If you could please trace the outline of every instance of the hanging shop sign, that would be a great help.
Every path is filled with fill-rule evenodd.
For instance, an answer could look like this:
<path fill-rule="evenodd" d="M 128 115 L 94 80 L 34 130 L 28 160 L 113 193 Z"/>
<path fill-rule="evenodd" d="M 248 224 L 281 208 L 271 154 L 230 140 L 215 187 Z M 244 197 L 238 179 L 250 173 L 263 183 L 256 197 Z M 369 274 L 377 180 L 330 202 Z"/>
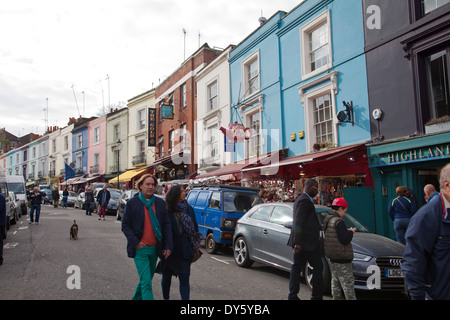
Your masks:
<path fill-rule="evenodd" d="M 164 119 L 174 119 L 174 110 L 173 105 L 163 105 L 165 104 L 161 105 L 161 118 Z"/>
<path fill-rule="evenodd" d="M 148 139 L 148 147 L 156 147 L 156 108 L 149 108 L 149 114 Z"/>
<path fill-rule="evenodd" d="M 250 139 L 251 135 L 251 129 L 249 128 L 245 128 L 243 124 L 239 124 L 237 121 L 233 124 L 230 124 L 228 128 L 221 127 L 220 130 L 226 137 L 229 143 L 240 143 Z"/>
<path fill-rule="evenodd" d="M 416 162 L 434 160 L 438 160 L 443 159 L 450 158 L 450 143 L 447 144 L 439 145 L 423 147 L 397 151 L 381 154 L 376 155 L 371 157 L 369 166 L 373 167 L 382 166 L 396 165 Z"/>

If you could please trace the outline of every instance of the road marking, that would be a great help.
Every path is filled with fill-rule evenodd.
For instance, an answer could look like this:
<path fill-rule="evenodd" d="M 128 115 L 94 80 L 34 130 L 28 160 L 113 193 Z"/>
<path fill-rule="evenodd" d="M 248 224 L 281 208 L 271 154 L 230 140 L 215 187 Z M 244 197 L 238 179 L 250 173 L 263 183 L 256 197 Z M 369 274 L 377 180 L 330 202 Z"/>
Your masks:
<path fill-rule="evenodd" d="M 5 249 L 9 249 L 14 248 L 20 243 L 14 242 L 10 242 L 12 243 L 7 243 L 2 247 Z"/>
<path fill-rule="evenodd" d="M 229 264 L 229 263 L 223 260 L 216 258 L 212 256 L 211 258 L 217 261 L 225 264 Z"/>
<path fill-rule="evenodd" d="M 23 226 L 25 227 L 19 227 L 18 230 L 24 230 L 28 229 L 28 226 Z"/>

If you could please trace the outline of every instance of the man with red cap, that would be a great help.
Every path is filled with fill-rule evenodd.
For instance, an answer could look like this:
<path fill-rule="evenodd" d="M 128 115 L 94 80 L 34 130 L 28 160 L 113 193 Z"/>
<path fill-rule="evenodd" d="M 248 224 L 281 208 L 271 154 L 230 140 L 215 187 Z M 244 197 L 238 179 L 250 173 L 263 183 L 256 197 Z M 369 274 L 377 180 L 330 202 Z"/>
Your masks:
<path fill-rule="evenodd" d="M 324 220 L 323 227 L 325 234 L 324 244 L 325 254 L 330 260 L 330 267 L 332 275 L 331 287 L 332 295 L 334 300 L 356 300 L 354 285 L 354 280 L 352 266 L 352 261 L 354 256 L 351 242 L 356 229 L 352 228 L 347 229 L 346 225 L 343 219 L 348 209 L 348 205 L 344 198 L 335 198 L 331 206 L 333 210 Z M 343 290 L 345 297 L 341 294 Z"/>

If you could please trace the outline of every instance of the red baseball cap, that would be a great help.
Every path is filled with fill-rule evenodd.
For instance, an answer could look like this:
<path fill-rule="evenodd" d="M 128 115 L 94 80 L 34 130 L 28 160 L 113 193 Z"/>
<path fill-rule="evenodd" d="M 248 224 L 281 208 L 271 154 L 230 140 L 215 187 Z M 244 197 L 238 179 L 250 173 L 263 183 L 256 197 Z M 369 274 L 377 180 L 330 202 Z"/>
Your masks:
<path fill-rule="evenodd" d="M 348 205 L 346 201 L 344 200 L 346 199 L 340 198 L 335 198 L 332 204 L 332 206 L 336 206 L 341 207 L 348 208 Z"/>

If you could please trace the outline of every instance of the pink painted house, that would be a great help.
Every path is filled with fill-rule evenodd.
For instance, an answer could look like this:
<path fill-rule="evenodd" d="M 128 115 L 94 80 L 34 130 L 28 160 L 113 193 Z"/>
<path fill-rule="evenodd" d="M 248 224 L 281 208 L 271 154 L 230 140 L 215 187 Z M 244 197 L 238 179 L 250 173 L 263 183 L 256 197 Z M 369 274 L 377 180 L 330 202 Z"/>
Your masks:
<path fill-rule="evenodd" d="M 103 176 L 106 172 L 106 114 L 89 122 L 88 129 L 88 177 L 91 178 L 98 176 L 100 181 L 104 181 Z"/>

